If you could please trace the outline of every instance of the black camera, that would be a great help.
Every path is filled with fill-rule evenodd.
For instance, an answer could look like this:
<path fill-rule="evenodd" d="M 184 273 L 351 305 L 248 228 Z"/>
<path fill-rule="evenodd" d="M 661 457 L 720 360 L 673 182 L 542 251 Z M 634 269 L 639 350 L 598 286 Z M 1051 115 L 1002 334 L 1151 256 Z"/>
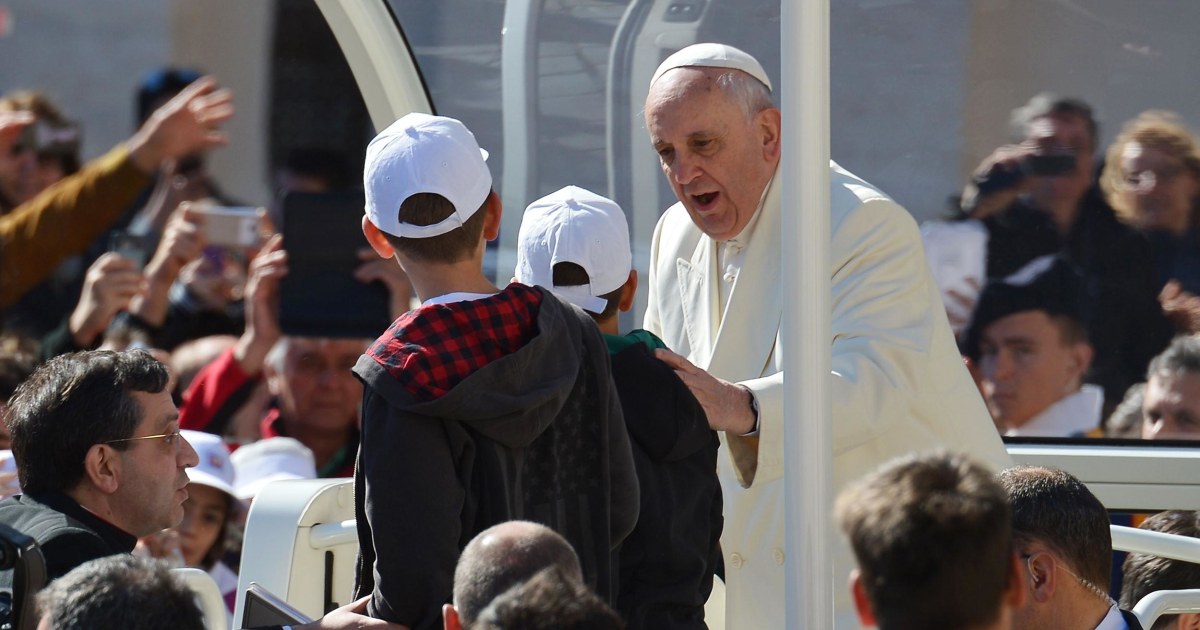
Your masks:
<path fill-rule="evenodd" d="M 1049 154 L 1034 154 L 1025 156 L 1015 166 L 1011 164 L 996 164 L 986 172 L 975 176 L 972 180 L 981 198 L 996 192 L 1017 186 L 1026 176 L 1054 177 L 1063 175 L 1074 171 L 1077 165 L 1077 156 L 1073 153 L 1051 153 Z"/>

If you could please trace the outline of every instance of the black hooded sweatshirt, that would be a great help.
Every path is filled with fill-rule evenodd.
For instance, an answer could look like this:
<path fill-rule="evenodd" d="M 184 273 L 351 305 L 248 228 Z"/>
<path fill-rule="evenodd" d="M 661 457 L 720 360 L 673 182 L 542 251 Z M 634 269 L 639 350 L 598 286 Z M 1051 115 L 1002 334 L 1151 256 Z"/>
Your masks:
<path fill-rule="evenodd" d="M 515 284 L 485 299 L 420 307 L 397 320 L 358 362 L 353 371 L 364 382 L 363 422 L 355 489 L 360 551 L 356 597 L 372 593 L 370 615 L 417 629 L 442 628 L 441 606 L 451 599 L 455 566 L 460 552 L 475 535 L 494 524 L 517 519 L 539 522 L 562 534 L 577 551 L 588 584 L 611 603 L 617 591 L 616 549 L 637 522 L 639 490 L 618 396 L 612 384 L 606 342 L 589 316 L 541 289 Z"/>

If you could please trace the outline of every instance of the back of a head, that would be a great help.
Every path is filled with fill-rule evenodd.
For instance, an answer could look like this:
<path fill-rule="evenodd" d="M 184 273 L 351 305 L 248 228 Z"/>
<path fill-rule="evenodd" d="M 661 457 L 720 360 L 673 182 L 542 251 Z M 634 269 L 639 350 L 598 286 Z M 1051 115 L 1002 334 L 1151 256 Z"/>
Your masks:
<path fill-rule="evenodd" d="M 1018 547 L 1031 542 L 1039 542 L 1053 549 L 1078 577 L 1103 591 L 1108 591 L 1111 575 L 1112 542 L 1107 510 L 1083 482 L 1068 473 L 1057 469 L 1037 467 L 1013 467 L 1000 472 L 998 479 L 1008 495 L 1012 510 L 1013 536 Z"/>
<path fill-rule="evenodd" d="M 937 628 L 943 629 L 972 628 L 994 622 L 1000 616 L 1002 599 L 1010 583 L 1012 548 L 1009 508 L 1003 491 L 987 470 L 961 455 L 937 454 L 896 459 L 851 486 L 837 498 L 836 516 L 854 551 L 866 595 L 879 626 L 885 630 Z"/>
<path fill-rule="evenodd" d="M 523 521 L 511 521 L 497 525 L 478 534 L 462 552 L 454 576 L 453 603 L 464 627 L 470 627 L 479 614 L 493 599 L 548 567 L 557 567 L 563 576 L 582 584 L 582 573 L 577 555 L 571 546 L 561 535 L 539 524 Z"/>
<path fill-rule="evenodd" d="M 1162 590 L 1200 589 L 1200 564 L 1170 559 L 1152 555 L 1131 553 L 1127 556 L 1123 566 L 1123 578 L 1120 599 L 1121 609 L 1132 610 L 1141 599 L 1154 592 Z M 1171 510 L 1153 515 L 1141 525 L 1141 529 L 1178 535 L 1200 538 L 1200 511 Z M 1176 615 L 1168 615 L 1160 618 L 1150 630 L 1169 628 Z"/>
<path fill-rule="evenodd" d="M 525 582 L 515 586 L 492 601 L 469 628 L 473 630 L 620 630 L 625 627 L 619 616 L 605 603 L 585 586 L 558 567 L 549 567 Z"/>
<path fill-rule="evenodd" d="M 136 350 L 127 352 L 89 351 L 58 356 L 43 364 L 19 387 L 12 398 L 7 421 L 12 434 L 13 448 L 22 489 L 31 494 L 53 491 L 67 491 L 76 485 L 84 475 L 83 463 L 87 452 L 94 444 L 131 437 L 139 422 L 140 414 L 137 401 L 130 395 L 133 391 L 161 393 L 168 383 L 168 370 L 147 352 Z M 113 448 L 122 449 L 128 445 L 118 444 Z"/>
<path fill-rule="evenodd" d="M 165 562 L 121 554 L 89 561 L 74 569 L 39 593 L 37 599 L 46 626 L 52 630 L 94 630 L 100 628 L 119 628 L 123 630 L 204 630 L 203 617 L 191 590 L 173 575 Z"/>
<path fill-rule="evenodd" d="M 622 290 L 629 279 L 632 268 L 632 255 L 626 216 L 618 204 L 591 191 L 573 186 L 567 186 L 530 204 L 525 210 L 518 235 L 516 273 L 517 281 L 530 286 L 541 286 L 586 311 L 598 320 L 605 320 L 616 314 Z"/>
<path fill-rule="evenodd" d="M 401 255 L 418 262 L 447 264 L 468 260 L 476 252 L 483 234 L 486 207 L 491 196 L 492 177 L 473 134 L 458 120 L 413 112 L 401 118 L 375 137 L 367 147 L 364 174 L 367 218 Z"/>

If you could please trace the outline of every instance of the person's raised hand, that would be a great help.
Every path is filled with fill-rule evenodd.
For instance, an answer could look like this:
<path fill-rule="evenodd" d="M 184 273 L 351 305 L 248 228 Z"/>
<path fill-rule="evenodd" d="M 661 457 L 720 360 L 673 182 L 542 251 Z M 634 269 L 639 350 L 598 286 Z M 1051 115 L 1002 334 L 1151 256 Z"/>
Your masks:
<path fill-rule="evenodd" d="M 382 282 L 387 288 L 390 298 L 390 313 L 393 321 L 409 311 L 413 292 L 411 284 L 407 276 L 394 259 L 382 259 L 370 247 L 360 249 L 358 253 L 359 259 L 365 262 L 354 271 L 355 280 L 365 283 L 376 281 Z"/>
<path fill-rule="evenodd" d="M 1037 147 L 1027 144 L 1001 146 L 984 159 L 976 169 L 964 189 L 961 202 L 963 211 L 972 218 L 981 220 L 997 213 L 1011 205 L 1030 184 L 1030 179 L 1022 175 L 1022 160 L 1037 152 Z M 996 186 L 994 190 L 981 190 L 981 183 L 1002 181 L 1012 182 L 1008 185 Z"/>
<path fill-rule="evenodd" d="M 232 91 L 218 88 L 215 78 L 205 76 L 194 82 L 169 101 L 156 110 L 128 142 L 130 156 L 136 166 L 144 172 L 150 173 L 156 171 L 164 160 L 175 159 L 227 143 L 229 138 L 219 129 L 221 125 L 233 116 L 234 111 Z"/>
<path fill-rule="evenodd" d="M 204 214 L 196 209 L 187 201 L 178 206 L 168 222 L 159 245 L 146 269 L 147 278 L 163 277 L 169 279 L 168 285 L 178 276 L 184 265 L 200 257 L 205 244 L 202 228 L 205 219 Z"/>
<path fill-rule="evenodd" d="M 36 116 L 30 111 L 6 111 L 0 113 L 0 151 L 5 155 L 9 154 L 23 129 L 36 121 Z"/>
<path fill-rule="evenodd" d="M 654 356 L 671 367 L 700 403 L 706 414 L 710 428 L 740 435 L 754 431 L 756 420 L 752 405 L 752 395 L 749 390 L 742 386 L 713 376 L 690 362 L 684 357 L 667 349 L 657 349 Z"/>
<path fill-rule="evenodd" d="M 68 329 L 78 347 L 89 348 L 118 313 L 129 308 L 131 300 L 145 289 L 145 281 L 135 262 L 114 252 L 109 252 L 99 257 L 86 272 L 80 300 L 68 319 Z"/>
<path fill-rule="evenodd" d="M 250 374 L 256 374 L 262 367 L 266 355 L 281 336 L 279 325 L 279 293 L 280 281 L 287 273 L 287 253 L 283 248 L 281 235 L 276 235 L 269 240 L 250 264 L 245 293 L 245 312 L 246 322 L 245 331 L 235 347 L 235 357 L 243 369 Z"/>
<path fill-rule="evenodd" d="M 1160 293 L 1159 298 L 1164 314 L 1172 323 L 1178 332 L 1182 334 L 1194 334 L 1200 331 L 1200 297 L 1183 289 L 1181 284 L 1175 280 L 1171 280 L 1164 287 Z"/>

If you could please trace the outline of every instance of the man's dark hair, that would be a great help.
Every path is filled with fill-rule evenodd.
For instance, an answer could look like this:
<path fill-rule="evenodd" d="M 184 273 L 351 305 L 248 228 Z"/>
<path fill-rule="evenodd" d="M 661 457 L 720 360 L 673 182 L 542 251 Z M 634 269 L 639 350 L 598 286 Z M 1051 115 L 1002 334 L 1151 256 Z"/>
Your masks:
<path fill-rule="evenodd" d="M 529 522 L 510 522 L 500 524 L 477 535 L 462 552 L 454 574 L 453 602 L 463 626 L 470 627 L 483 609 L 499 595 L 530 578 L 547 567 L 558 567 L 564 576 L 582 584 L 582 573 L 577 555 L 570 545 L 563 537 L 546 527 Z M 525 532 L 496 532 L 497 528 L 508 528 L 521 527 Z"/>
<path fill-rule="evenodd" d="M 1145 596 L 1160 590 L 1200 589 L 1200 564 L 1143 554 L 1129 553 L 1123 564 L 1123 579 L 1120 597 L 1120 607 L 1130 611 Z M 1200 511 L 1171 510 L 1155 514 L 1140 525 L 1141 529 L 1178 535 L 1200 538 Z M 1166 615 L 1159 618 L 1150 630 L 1165 630 L 1176 619 L 1176 615 Z"/>
<path fill-rule="evenodd" d="M 92 630 L 102 628 L 119 628 L 123 630 L 204 630 L 203 617 L 192 591 L 173 575 L 167 565 L 162 561 L 119 554 L 89 561 L 75 568 L 40 592 L 37 597 L 39 608 L 55 630 Z"/>
<path fill-rule="evenodd" d="M 399 252 L 416 261 L 434 263 L 453 263 L 462 261 L 472 255 L 482 236 L 486 207 L 491 197 L 490 193 L 478 210 L 458 228 L 437 236 L 425 238 L 406 238 L 384 233 L 389 243 Z M 444 196 L 434 193 L 417 193 L 404 200 L 399 210 L 400 222 L 420 226 L 436 224 L 454 213 L 454 206 Z"/>
<path fill-rule="evenodd" d="M 1148 367 L 1146 377 L 1147 383 L 1153 376 L 1172 376 L 1187 373 L 1200 373 L 1200 338 L 1190 335 L 1182 335 L 1175 338 L 1164 351 L 1152 359 Z"/>
<path fill-rule="evenodd" d="M 1081 578 L 1107 593 L 1110 584 L 1112 552 L 1110 525 L 1107 510 L 1083 482 L 1066 472 L 1051 468 L 1019 466 L 1002 471 L 997 478 L 1008 494 L 1013 516 L 1013 537 L 1018 547 L 1036 541 L 1050 547 Z"/>
<path fill-rule="evenodd" d="M 11 434 L 21 487 L 29 494 L 70 490 L 84 477 L 84 457 L 93 445 L 131 437 L 136 429 L 141 415 L 138 403 L 131 395 L 133 391 L 156 393 L 163 391 L 168 381 L 167 369 L 144 350 L 125 352 L 91 351 L 62 355 L 43 364 L 19 387 L 11 400 L 7 420 Z M 123 450 L 130 446 L 128 442 L 112 444 L 115 449 Z"/>
<path fill-rule="evenodd" d="M 578 264 L 566 262 L 561 262 L 554 265 L 552 271 L 552 281 L 555 286 L 578 286 L 590 284 L 590 277 L 586 270 Z M 601 313 L 594 313 L 587 311 L 597 321 L 607 320 L 617 314 L 622 290 L 624 285 L 615 290 L 599 297 L 607 302 Z"/>
<path fill-rule="evenodd" d="M 471 630 L 619 630 L 625 627 L 619 616 L 597 596 L 576 579 L 572 578 L 559 567 L 548 567 L 525 582 L 515 586 L 492 601 L 480 615 L 477 622 L 471 626 Z"/>
<path fill-rule="evenodd" d="M 995 621 L 1000 614 L 1003 597 L 1010 584 L 1013 549 L 1008 499 L 989 471 L 961 455 L 937 453 L 896 459 L 851 486 L 839 496 L 836 506 L 837 520 L 850 541 L 861 573 L 861 581 L 879 627 L 887 630 L 950 629 L 981 626 Z"/>
<path fill-rule="evenodd" d="M 1031 123 L 1038 118 L 1049 117 L 1078 117 L 1084 122 L 1088 132 L 1091 151 L 1096 151 L 1098 144 L 1098 124 L 1092 106 L 1079 98 L 1063 97 L 1047 92 L 1036 94 L 1027 104 L 1012 111 L 1010 123 L 1015 137 L 1024 138 Z"/>

